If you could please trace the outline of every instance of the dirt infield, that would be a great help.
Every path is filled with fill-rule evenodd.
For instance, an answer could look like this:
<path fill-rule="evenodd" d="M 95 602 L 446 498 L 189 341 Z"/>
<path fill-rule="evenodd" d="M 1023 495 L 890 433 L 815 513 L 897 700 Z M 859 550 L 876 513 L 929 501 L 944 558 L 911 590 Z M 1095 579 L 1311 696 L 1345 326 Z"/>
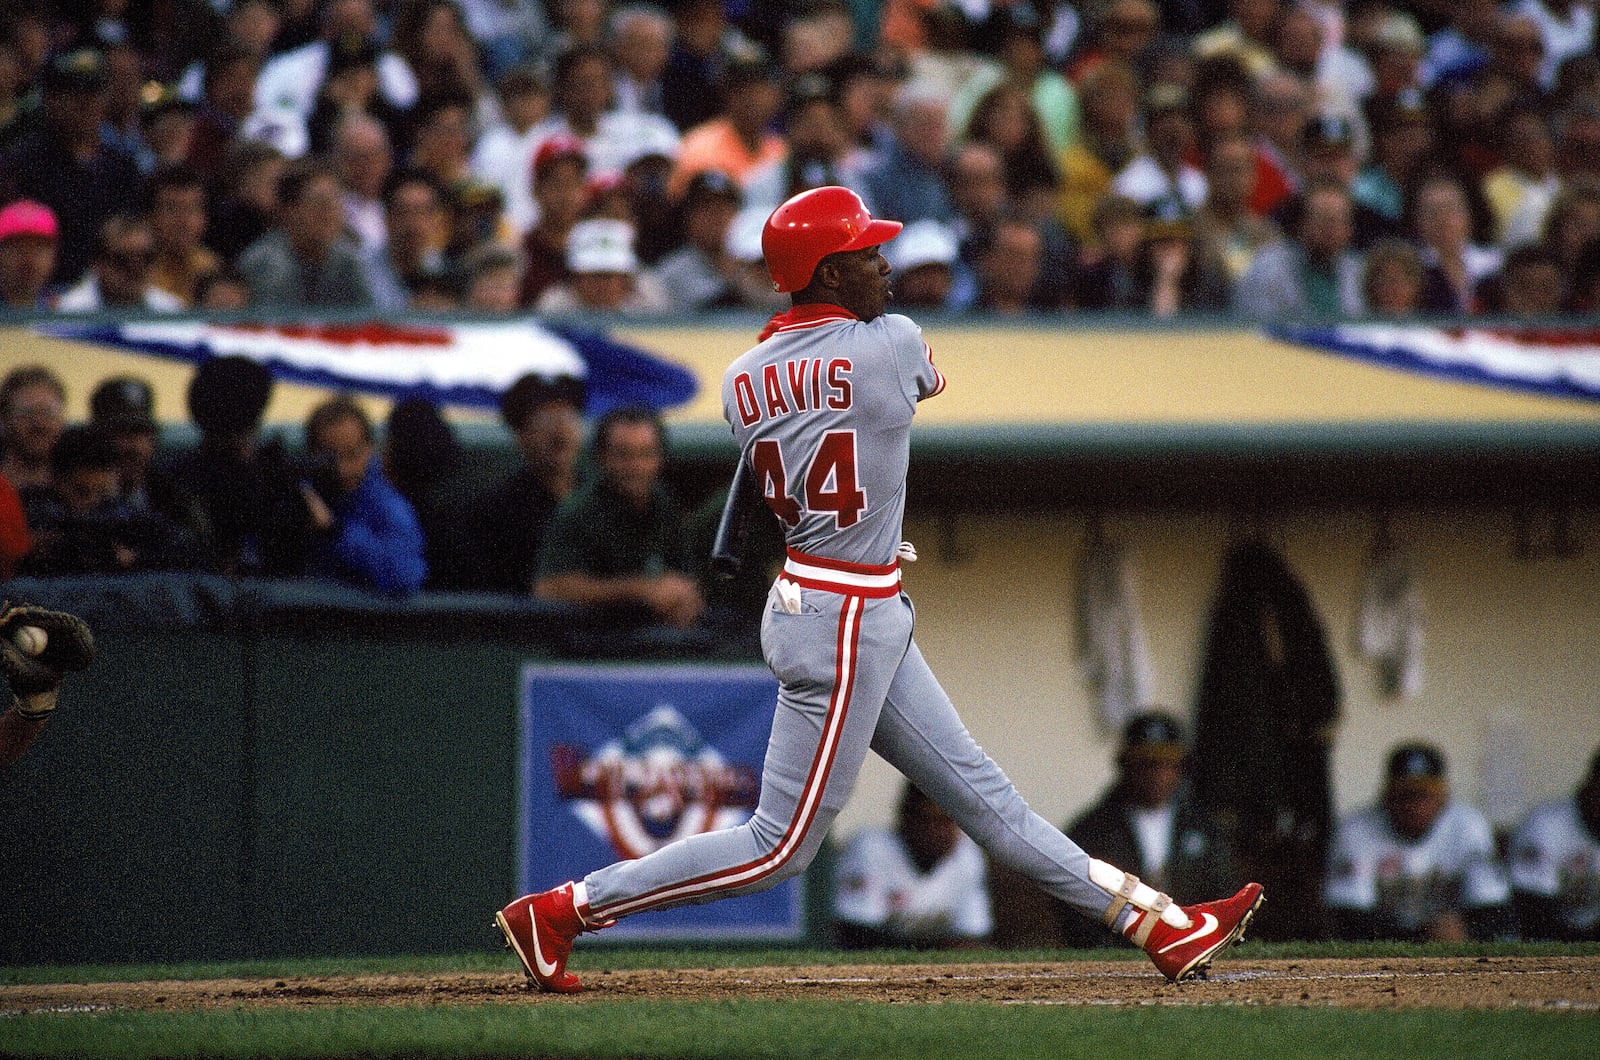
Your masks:
<path fill-rule="evenodd" d="M 176 1011 L 257 1006 L 555 1004 L 587 1004 L 630 999 L 676 1000 L 799 999 L 918 1003 L 953 1002 L 1072 1006 L 1211 1005 L 1338 1007 L 1383 1010 L 1425 1007 L 1455 1009 L 1529 1009 L 1592 1012 L 1600 1010 L 1600 957 L 1251 960 L 1243 954 L 1218 963 L 1210 979 L 1173 986 L 1137 962 L 881 965 L 601 971 L 588 973 L 585 993 L 566 997 L 536 993 L 517 973 L 319 977 L 0 986 L 0 1014 L 32 1012 Z"/>

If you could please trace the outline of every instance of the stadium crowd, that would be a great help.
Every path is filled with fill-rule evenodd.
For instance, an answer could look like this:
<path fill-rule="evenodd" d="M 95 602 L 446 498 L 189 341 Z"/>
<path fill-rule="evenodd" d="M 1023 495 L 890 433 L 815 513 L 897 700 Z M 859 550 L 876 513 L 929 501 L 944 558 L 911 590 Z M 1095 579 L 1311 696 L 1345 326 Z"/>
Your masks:
<path fill-rule="evenodd" d="M 668 0 L 660 5 L 582 0 L 100 0 L 69 4 L 5 0 L 0 24 L 0 302 L 18 310 L 317 308 L 648 313 L 776 304 L 758 257 L 761 219 L 792 192 L 842 182 L 909 229 L 887 247 L 903 304 L 952 312 L 1235 311 L 1251 315 L 1443 313 L 1534 316 L 1591 311 L 1600 301 L 1600 67 L 1589 0 L 886 0 Z"/>

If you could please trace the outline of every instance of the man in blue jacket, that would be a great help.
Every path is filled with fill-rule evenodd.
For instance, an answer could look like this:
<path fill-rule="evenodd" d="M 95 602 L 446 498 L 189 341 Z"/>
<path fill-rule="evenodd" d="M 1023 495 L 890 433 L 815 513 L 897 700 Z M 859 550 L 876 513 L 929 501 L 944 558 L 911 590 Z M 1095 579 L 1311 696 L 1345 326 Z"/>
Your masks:
<path fill-rule="evenodd" d="M 360 406 L 348 397 L 340 396 L 320 404 L 308 418 L 305 433 L 307 451 L 317 462 L 317 467 L 300 485 L 315 533 L 307 561 L 307 573 L 394 595 L 410 594 L 419 590 L 427 573 L 422 532 L 413 508 L 384 476 L 377 454 L 372 423 Z"/>

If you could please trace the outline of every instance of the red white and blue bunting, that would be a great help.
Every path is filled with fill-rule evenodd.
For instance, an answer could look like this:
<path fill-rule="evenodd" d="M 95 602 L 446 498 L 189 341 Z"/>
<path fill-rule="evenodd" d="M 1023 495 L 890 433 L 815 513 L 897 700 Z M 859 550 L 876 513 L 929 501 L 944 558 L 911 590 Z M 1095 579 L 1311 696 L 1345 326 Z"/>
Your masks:
<path fill-rule="evenodd" d="M 266 365 L 279 380 L 390 397 L 424 396 L 442 404 L 496 410 L 501 393 L 524 374 L 577 376 L 587 382 L 591 414 L 627 405 L 643 405 L 659 410 L 687 403 L 699 386 L 689 370 L 596 332 L 527 322 L 438 324 L 371 321 L 342 323 L 211 323 L 200 321 L 50 323 L 39 328 L 42 334 L 200 364 L 216 356 L 241 355 Z"/>
<path fill-rule="evenodd" d="M 1600 401 L 1600 328 L 1441 327 L 1371 324 L 1315 326 L 1285 325 L 1268 327 L 1268 335 L 1282 341 L 1349 356 L 1396 368 L 1458 380 L 1545 394 Z"/>

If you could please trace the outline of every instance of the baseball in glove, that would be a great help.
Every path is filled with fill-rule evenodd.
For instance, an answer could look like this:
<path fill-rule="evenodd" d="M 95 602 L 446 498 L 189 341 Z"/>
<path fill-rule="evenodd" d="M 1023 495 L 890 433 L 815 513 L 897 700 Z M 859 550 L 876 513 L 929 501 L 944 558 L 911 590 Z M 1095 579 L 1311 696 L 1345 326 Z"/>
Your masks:
<path fill-rule="evenodd" d="M 0 616 L 0 663 L 14 695 L 14 704 L 18 713 L 29 718 L 43 717 L 55 709 L 60 683 L 66 673 L 83 671 L 93 662 L 95 652 L 92 634 L 87 624 L 75 615 L 28 605 L 5 607 Z"/>

